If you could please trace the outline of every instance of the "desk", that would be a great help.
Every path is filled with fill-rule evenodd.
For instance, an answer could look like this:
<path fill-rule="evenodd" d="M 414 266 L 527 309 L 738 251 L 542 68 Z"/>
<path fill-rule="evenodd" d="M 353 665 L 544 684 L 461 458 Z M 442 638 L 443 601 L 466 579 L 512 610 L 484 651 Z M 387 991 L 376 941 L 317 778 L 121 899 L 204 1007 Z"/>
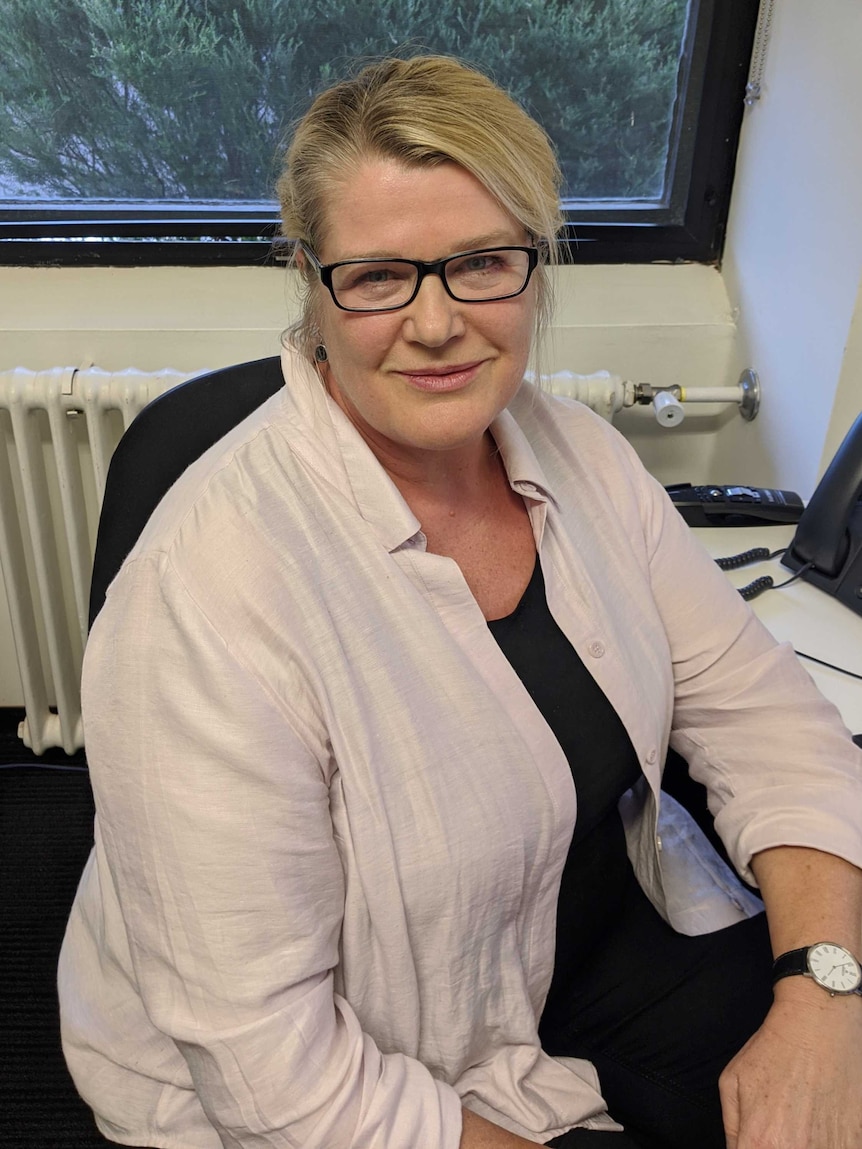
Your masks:
<path fill-rule="evenodd" d="M 778 640 L 791 642 L 794 648 L 862 675 L 862 617 L 809 583 L 800 580 L 780 590 L 768 590 L 750 602 L 753 610 Z M 730 556 L 761 546 L 773 551 L 788 544 L 796 529 L 792 526 L 696 529 L 695 533 L 714 558 Z M 838 707 L 846 724 L 854 734 L 862 731 L 862 682 L 802 658 L 802 663 L 824 695 Z M 793 572 L 781 565 L 779 557 L 767 562 L 754 564 L 727 573 L 727 577 L 740 588 L 762 575 L 770 574 L 777 584 L 792 576 Z"/>

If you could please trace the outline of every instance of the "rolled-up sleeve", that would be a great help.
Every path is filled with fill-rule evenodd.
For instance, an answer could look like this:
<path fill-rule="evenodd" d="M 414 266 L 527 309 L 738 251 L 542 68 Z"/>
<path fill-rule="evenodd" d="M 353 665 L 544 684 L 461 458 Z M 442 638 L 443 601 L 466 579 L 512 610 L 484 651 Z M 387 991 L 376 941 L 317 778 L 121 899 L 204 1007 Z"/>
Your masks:
<path fill-rule="evenodd" d="M 88 650 L 84 700 L 91 770 L 106 861 L 122 912 L 138 991 L 152 1024 L 175 1043 L 187 1063 L 196 1094 L 225 1147 L 240 1149 L 301 1146 L 305 1149 L 357 1149 L 385 1145 L 389 1149 L 455 1149 L 460 1138 L 461 1112 L 457 1093 L 410 1056 L 381 1052 L 333 988 L 344 902 L 344 878 L 330 818 L 328 744 L 316 730 L 308 688 L 297 673 L 295 692 L 277 697 L 238 656 L 227 637 L 218 634 L 161 555 L 129 562 L 113 591 L 136 605 L 122 628 L 95 625 Z"/>
<path fill-rule="evenodd" d="M 699 543 L 657 483 L 644 474 L 640 483 L 652 592 L 670 643 L 675 693 L 671 745 L 687 759 L 692 776 L 706 785 L 716 828 L 741 876 L 754 883 L 749 860 L 758 852 L 777 845 L 797 845 L 823 849 L 862 867 L 862 754 L 854 744 L 835 707 L 821 695 L 790 645 L 777 643 Z"/>

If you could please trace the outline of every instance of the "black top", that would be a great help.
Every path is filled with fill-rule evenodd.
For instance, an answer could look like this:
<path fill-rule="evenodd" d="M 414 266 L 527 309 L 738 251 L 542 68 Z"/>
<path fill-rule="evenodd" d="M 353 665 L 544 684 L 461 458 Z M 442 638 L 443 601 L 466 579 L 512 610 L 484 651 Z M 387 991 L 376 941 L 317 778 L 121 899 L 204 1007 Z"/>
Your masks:
<path fill-rule="evenodd" d="M 538 558 L 533 576 L 516 610 L 505 618 L 488 622 L 489 629 L 559 742 L 571 767 L 577 794 L 577 815 L 572 842 L 563 872 L 558 907 L 555 970 L 548 1003 L 554 998 L 556 986 L 572 978 L 615 919 L 625 895 L 637 882 L 627 856 L 624 832 L 618 809 L 619 798 L 642 776 L 637 756 L 621 720 L 553 618 L 547 604 L 541 568 Z"/>

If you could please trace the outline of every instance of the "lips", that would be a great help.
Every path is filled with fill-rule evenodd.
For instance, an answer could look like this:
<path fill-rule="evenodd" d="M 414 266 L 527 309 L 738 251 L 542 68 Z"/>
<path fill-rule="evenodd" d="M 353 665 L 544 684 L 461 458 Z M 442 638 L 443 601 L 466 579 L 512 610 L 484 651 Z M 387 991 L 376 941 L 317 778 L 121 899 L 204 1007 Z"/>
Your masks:
<path fill-rule="evenodd" d="M 468 363 L 430 368 L 422 368 L 415 370 L 407 370 L 399 372 L 410 384 L 423 391 L 440 392 L 457 390 L 467 386 L 476 376 L 484 361 L 480 360 Z"/>

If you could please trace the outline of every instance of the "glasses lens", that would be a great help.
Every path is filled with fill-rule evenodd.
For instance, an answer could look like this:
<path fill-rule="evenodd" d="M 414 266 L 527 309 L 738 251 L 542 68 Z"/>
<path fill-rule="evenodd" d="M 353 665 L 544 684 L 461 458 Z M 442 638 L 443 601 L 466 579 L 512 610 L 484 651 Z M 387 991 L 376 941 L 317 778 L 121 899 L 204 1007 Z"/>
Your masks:
<path fill-rule="evenodd" d="M 356 310 L 376 310 L 397 307 L 406 302 L 413 292 L 417 276 L 417 269 L 411 263 L 398 260 L 386 261 L 375 260 L 341 264 L 332 269 L 332 287 L 338 303 L 344 307 Z"/>
<path fill-rule="evenodd" d="M 529 274 L 529 256 L 526 251 L 509 248 L 469 253 L 456 257 L 446 263 L 445 268 L 446 282 L 455 297 L 464 301 L 496 299 L 518 294 L 524 287 Z"/>

